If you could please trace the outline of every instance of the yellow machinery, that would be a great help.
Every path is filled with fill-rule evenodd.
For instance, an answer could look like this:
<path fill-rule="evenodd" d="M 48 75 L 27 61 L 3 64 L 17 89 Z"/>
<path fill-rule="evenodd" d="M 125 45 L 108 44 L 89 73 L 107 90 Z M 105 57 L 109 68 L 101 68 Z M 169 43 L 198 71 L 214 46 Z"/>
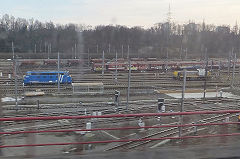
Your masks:
<path fill-rule="evenodd" d="M 240 122 L 240 115 L 238 115 L 238 122 Z M 238 128 L 240 129 L 240 124 L 238 124 Z"/>
<path fill-rule="evenodd" d="M 190 71 L 186 71 L 186 80 L 204 80 L 205 78 L 205 69 L 196 69 L 198 70 Z M 184 71 L 174 71 L 173 74 L 173 78 L 175 79 L 182 80 L 184 76 Z M 208 78 L 210 76 L 210 72 L 208 70 L 207 77 Z"/>

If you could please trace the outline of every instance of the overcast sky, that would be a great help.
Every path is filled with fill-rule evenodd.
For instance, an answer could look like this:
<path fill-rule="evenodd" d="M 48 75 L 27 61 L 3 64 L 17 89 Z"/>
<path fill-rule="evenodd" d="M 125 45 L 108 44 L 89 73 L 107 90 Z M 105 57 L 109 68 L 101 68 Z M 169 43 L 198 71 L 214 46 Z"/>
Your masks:
<path fill-rule="evenodd" d="M 172 17 L 174 22 L 180 23 L 184 23 L 190 20 L 199 23 L 204 19 L 206 23 L 217 24 L 215 25 L 227 24 L 234 25 L 237 20 L 240 24 L 240 0 L 0 0 L 0 15 L 7 14 L 28 19 L 33 18 L 44 22 L 47 21 L 52 21 L 58 23 L 82 23 L 95 26 L 96 25 L 105 24 L 103 25 L 112 24 L 116 24 L 130 26 L 141 26 L 148 27 L 153 25 L 156 23 L 166 21 L 169 3 L 171 5 Z"/>

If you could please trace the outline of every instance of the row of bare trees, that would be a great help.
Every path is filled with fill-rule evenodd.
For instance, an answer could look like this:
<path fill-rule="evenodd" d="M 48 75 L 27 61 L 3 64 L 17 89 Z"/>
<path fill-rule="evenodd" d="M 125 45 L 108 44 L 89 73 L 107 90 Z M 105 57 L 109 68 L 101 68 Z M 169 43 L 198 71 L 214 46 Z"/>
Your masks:
<path fill-rule="evenodd" d="M 60 51 L 60 50 L 66 52 L 70 50 L 74 44 L 78 42 L 78 37 L 76 33 L 77 31 L 77 26 L 72 24 L 66 25 L 57 25 L 50 22 L 43 23 L 32 19 L 28 20 L 21 18 L 17 18 L 16 20 L 13 16 L 5 15 L 0 18 L 0 52 L 11 52 L 11 43 L 14 41 L 15 51 L 20 52 L 46 52 L 50 50 L 53 52 Z"/>
<path fill-rule="evenodd" d="M 84 52 L 89 52 L 91 57 L 101 57 L 102 51 L 105 51 L 107 57 L 114 57 L 116 52 L 125 58 L 128 46 L 129 46 L 132 57 L 159 57 L 163 58 L 170 57 L 180 58 L 203 57 L 207 49 L 207 51 L 209 56 L 216 57 L 225 57 L 232 49 L 235 52 L 240 52 L 240 36 L 237 24 L 233 27 L 227 26 L 218 26 L 206 24 L 205 23 L 199 24 L 192 22 L 182 25 L 171 22 L 162 23 L 158 23 L 147 29 L 141 27 L 111 26 L 113 25 L 91 27 L 91 26 L 78 25 L 72 24 L 65 25 L 55 24 L 51 22 L 47 22 L 43 23 L 32 19 L 14 18 L 13 16 L 3 15 L 0 19 L 0 52 L 11 52 L 11 45 L 14 41 L 14 47 L 16 52 L 31 52 L 35 53 L 48 52 L 61 52 L 65 53 Z"/>
<path fill-rule="evenodd" d="M 148 29 L 144 29 L 140 27 L 134 27 L 130 28 L 123 26 L 98 26 L 93 29 L 89 29 L 84 31 L 85 44 L 85 49 L 90 48 L 91 52 L 97 52 L 96 49 L 103 50 L 113 56 L 112 53 L 117 52 L 121 54 L 122 50 L 125 54 L 128 44 L 130 46 L 131 52 L 133 56 L 138 57 L 159 57 L 166 58 L 167 56 L 172 57 L 179 58 L 183 58 L 195 57 L 204 58 L 206 50 L 209 56 L 216 57 L 223 57 L 228 56 L 228 53 L 233 50 L 236 52 L 239 52 L 240 38 L 239 30 L 237 25 L 232 28 L 229 26 L 221 26 L 207 25 L 203 22 L 202 24 L 198 24 L 191 22 L 187 23 L 189 24 L 179 25 L 174 23 L 170 23 L 159 23 Z"/>

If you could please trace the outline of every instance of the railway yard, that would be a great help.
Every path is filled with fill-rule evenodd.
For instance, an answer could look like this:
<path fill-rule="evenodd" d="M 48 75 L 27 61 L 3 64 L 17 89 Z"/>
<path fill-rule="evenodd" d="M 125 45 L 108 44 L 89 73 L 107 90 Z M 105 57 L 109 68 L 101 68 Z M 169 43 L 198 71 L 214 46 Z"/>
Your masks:
<path fill-rule="evenodd" d="M 128 84 L 128 71 L 116 70 L 101 72 L 94 71 L 89 64 L 85 63 L 70 65 L 60 65 L 61 70 L 69 71 L 74 83 L 85 83 L 89 85 L 92 83 L 103 83 L 103 92 L 82 92 L 74 93 L 72 84 L 61 84 L 59 89 L 58 85 L 38 84 L 23 86 L 23 77 L 27 71 L 38 70 L 57 70 L 56 64 L 48 63 L 45 66 L 33 65 L 29 62 L 22 63 L 17 66 L 16 79 L 14 73 L 14 64 L 12 60 L 0 60 L 0 67 L 1 72 L 0 83 L 0 87 L 2 94 L 2 105 L 1 114 L 3 118 L 22 117 L 44 117 L 67 116 L 93 116 L 125 114 L 159 113 L 158 106 L 158 98 L 164 98 L 165 113 L 180 112 L 183 84 L 183 80 L 172 79 L 174 70 L 170 70 L 131 71 L 131 77 L 129 102 L 127 104 Z M 129 140 L 126 142 L 118 142 L 94 144 L 51 146 L 51 152 L 48 146 L 31 148 L 27 149 L 23 147 L 11 148 L 12 147 L 2 149 L 5 156 L 20 156 L 33 153 L 37 155 L 64 154 L 74 153 L 80 151 L 86 153 L 108 151 L 130 151 L 157 148 L 165 146 L 200 145 L 201 144 L 226 144 L 226 141 L 234 141 L 233 137 L 225 137 L 206 139 L 197 139 L 172 140 L 168 138 L 179 136 L 179 127 L 163 126 L 166 125 L 175 125 L 179 124 L 179 116 L 147 116 L 143 117 L 129 117 L 78 119 L 46 120 L 24 121 L 1 121 L 1 128 L 3 132 L 10 132 L 1 136 L 4 145 L 15 145 L 41 143 L 86 142 L 95 141 L 118 140 Z M 232 94 L 230 89 L 231 83 L 232 67 L 228 70 L 227 68 L 217 69 L 212 68 L 211 73 L 206 80 L 187 80 L 185 93 L 193 98 L 184 98 L 184 112 L 210 111 L 233 110 L 239 110 L 240 106 L 240 99 L 238 95 Z M 190 115 L 182 117 L 182 124 L 205 124 L 205 126 L 193 126 L 183 127 L 181 131 L 182 136 L 228 133 L 239 133 L 238 125 L 234 124 L 225 126 L 213 124 L 220 122 L 237 122 L 237 114 L 226 113 L 224 114 L 212 114 Z M 91 129 L 100 129 L 90 132 L 83 132 L 78 129 L 84 129 L 91 122 Z M 41 131 L 34 134 L 27 134 L 13 133 L 21 131 Z M 44 92 L 39 96 L 25 96 L 29 92 Z M 47 130 L 73 130 L 64 132 L 40 132 Z M 120 92 L 117 105 L 115 101 L 115 90 Z M 207 98 L 203 99 L 204 85 L 206 86 Z M 165 140 L 144 140 L 149 138 L 166 138 Z M 102 128 L 113 128 L 110 130 L 100 130 Z M 239 74 L 238 68 L 233 71 Z M 15 101 L 16 95 L 18 96 L 18 102 Z M 130 129 L 116 129 L 122 127 Z"/>

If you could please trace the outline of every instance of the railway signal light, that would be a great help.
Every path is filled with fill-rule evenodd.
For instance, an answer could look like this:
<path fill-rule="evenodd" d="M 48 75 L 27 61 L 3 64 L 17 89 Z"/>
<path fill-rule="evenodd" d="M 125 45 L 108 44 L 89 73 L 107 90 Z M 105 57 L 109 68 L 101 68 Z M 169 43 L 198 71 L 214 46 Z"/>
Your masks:
<path fill-rule="evenodd" d="M 159 98 L 158 101 L 158 112 L 165 112 L 164 98 Z"/>
<path fill-rule="evenodd" d="M 38 99 L 37 102 L 37 109 L 40 109 L 40 103 Z"/>
<path fill-rule="evenodd" d="M 86 129 L 89 130 L 87 129 L 92 129 L 92 123 L 91 122 L 87 122 L 86 125 Z M 86 131 L 86 133 L 92 132 L 90 131 Z"/>
<path fill-rule="evenodd" d="M 142 121 L 141 117 L 138 121 L 138 125 L 141 127 L 144 127 L 145 126 L 145 122 L 143 121 Z M 145 129 L 146 128 L 142 128 L 141 130 L 140 128 L 140 131 L 144 131 Z"/>
<path fill-rule="evenodd" d="M 119 101 L 120 91 L 115 90 L 115 105 L 118 109 Z"/>

